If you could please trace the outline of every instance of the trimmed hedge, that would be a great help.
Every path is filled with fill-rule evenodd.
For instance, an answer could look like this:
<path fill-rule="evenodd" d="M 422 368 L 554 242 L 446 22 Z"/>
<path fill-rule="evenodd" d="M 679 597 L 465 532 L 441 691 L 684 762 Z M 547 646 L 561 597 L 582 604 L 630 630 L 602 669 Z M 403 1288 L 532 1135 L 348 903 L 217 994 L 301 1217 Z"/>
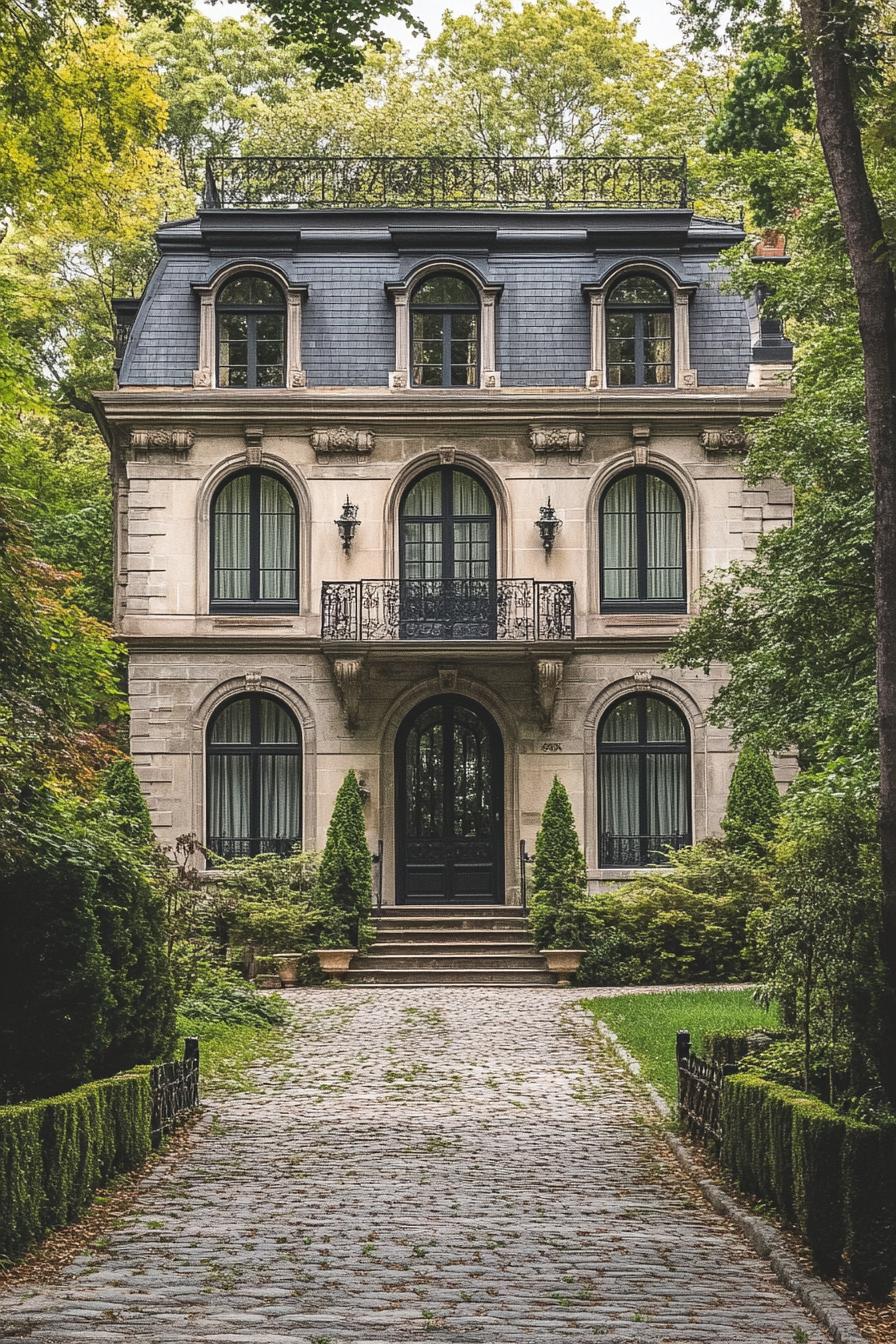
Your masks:
<path fill-rule="evenodd" d="M 816 1098 L 747 1072 L 726 1078 L 722 1092 L 722 1164 L 745 1191 L 775 1206 L 786 1221 L 796 1225 L 810 1249 L 817 1268 L 825 1274 L 835 1274 L 845 1257 L 845 1269 L 852 1281 L 875 1298 L 885 1298 L 896 1279 L 896 1126 L 876 1127 L 843 1115 Z"/>
<path fill-rule="evenodd" d="M 108 1079 L 94 1081 L 65 1094 L 43 1100 L 0 1107 L 0 1260 L 18 1257 L 45 1232 L 73 1221 L 88 1207 L 96 1190 L 117 1174 L 138 1167 L 151 1153 L 151 1090 L 148 1066 Z"/>

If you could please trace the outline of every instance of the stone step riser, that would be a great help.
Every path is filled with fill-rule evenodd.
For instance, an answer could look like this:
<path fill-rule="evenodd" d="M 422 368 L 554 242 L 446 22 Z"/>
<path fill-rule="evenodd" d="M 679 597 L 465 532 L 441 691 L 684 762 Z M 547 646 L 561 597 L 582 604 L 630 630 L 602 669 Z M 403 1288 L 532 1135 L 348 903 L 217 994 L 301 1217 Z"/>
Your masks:
<path fill-rule="evenodd" d="M 472 941 L 461 941 L 432 939 L 425 942 L 417 942 L 394 940 L 377 940 L 369 951 L 379 955 L 398 955 L 409 957 L 439 955 L 538 955 L 536 947 L 531 941 L 495 942 L 479 939 Z"/>
<path fill-rule="evenodd" d="M 497 947 L 531 944 L 528 928 L 479 931 L 467 929 L 410 929 L 386 927 L 377 929 L 377 942 L 400 943 L 405 946 L 425 946 L 431 943 L 448 946 L 468 944 L 486 944 Z"/>
<path fill-rule="evenodd" d="M 382 970 L 407 970 L 412 971 L 480 969 L 490 970 L 514 969 L 540 972 L 544 970 L 544 958 L 538 955 L 512 955 L 496 956 L 485 953 L 454 956 L 441 954 L 430 956 L 401 956 L 379 955 L 375 950 L 353 960 L 352 969 L 377 971 Z"/>
<path fill-rule="evenodd" d="M 472 919 L 460 919 L 449 922 L 443 918 L 410 918 L 406 920 L 392 920 L 385 922 L 374 921 L 378 932 L 391 934 L 407 931 L 466 931 L 477 934 L 502 931 L 509 932 L 524 933 L 528 931 L 528 924 L 523 921 L 497 918 L 480 920 Z"/>
<path fill-rule="evenodd" d="M 417 971 L 376 972 L 368 971 L 349 971 L 345 980 L 346 985 L 363 987 L 378 986 L 416 986 L 437 985 L 472 986 L 479 985 L 508 987 L 521 986 L 552 986 L 555 980 L 546 972 L 514 970 L 503 973 L 492 970 L 444 970 L 423 972 Z"/>

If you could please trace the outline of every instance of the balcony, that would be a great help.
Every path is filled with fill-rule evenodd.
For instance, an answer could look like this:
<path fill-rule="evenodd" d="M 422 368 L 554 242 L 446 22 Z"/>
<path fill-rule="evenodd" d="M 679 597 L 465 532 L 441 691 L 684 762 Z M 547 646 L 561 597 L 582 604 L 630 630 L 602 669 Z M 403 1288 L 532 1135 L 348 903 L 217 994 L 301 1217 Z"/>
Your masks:
<path fill-rule="evenodd" d="M 601 867 L 645 867 L 665 864 L 667 851 L 671 849 L 676 850 L 691 843 L 690 837 L 679 833 L 667 834 L 624 834 L 603 832 L 600 837 L 599 862 Z"/>
<path fill-rule="evenodd" d="M 571 641 L 574 637 L 574 584 L 564 581 L 544 581 L 526 578 L 494 580 L 456 579 L 398 580 L 381 579 L 323 583 L 321 604 L 322 614 L 322 640 L 370 643 L 393 641 L 459 641 L 542 642 Z"/>
<path fill-rule="evenodd" d="M 206 210 L 234 208 L 409 207 L 465 209 L 498 209 L 687 208 L 687 164 L 681 156 L 393 156 L 211 157 L 207 160 L 203 203 Z"/>

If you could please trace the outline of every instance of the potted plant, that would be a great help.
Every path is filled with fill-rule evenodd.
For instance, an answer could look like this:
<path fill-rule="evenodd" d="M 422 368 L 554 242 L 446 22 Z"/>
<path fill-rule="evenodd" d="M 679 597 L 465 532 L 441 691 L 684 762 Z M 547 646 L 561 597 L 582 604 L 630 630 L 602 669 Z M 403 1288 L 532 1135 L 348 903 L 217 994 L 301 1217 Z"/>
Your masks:
<path fill-rule="evenodd" d="M 320 915 L 320 946 L 315 950 L 323 973 L 339 977 L 347 972 L 352 958 L 368 936 L 372 889 L 371 858 L 365 830 L 361 792 L 354 771 L 349 771 L 337 794 L 319 870 L 316 891 L 316 901 Z"/>
<path fill-rule="evenodd" d="M 297 953 L 275 953 L 273 959 L 281 987 L 289 987 L 297 984 L 299 976 L 299 969 L 303 955 Z"/>
<path fill-rule="evenodd" d="M 557 985 L 568 988 L 587 950 L 583 947 L 586 920 L 581 905 L 587 893 L 586 869 L 576 830 L 570 801 L 565 788 L 555 776 L 545 807 L 536 842 L 533 869 L 533 891 L 530 914 L 533 936 L 544 954 L 549 972 L 557 976 Z"/>

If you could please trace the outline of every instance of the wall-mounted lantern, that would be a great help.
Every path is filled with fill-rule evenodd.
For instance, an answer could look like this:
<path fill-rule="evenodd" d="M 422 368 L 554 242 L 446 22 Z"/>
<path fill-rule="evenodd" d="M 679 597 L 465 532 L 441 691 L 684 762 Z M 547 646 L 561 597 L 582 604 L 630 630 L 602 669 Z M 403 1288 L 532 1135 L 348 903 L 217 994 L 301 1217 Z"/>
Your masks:
<path fill-rule="evenodd" d="M 360 524 L 358 517 L 359 506 L 351 502 L 347 495 L 340 517 L 334 520 L 338 530 L 344 552 L 349 554 L 355 533 Z"/>
<path fill-rule="evenodd" d="M 557 535 L 562 526 L 562 521 L 557 515 L 549 496 L 546 504 L 540 507 L 539 516 L 535 524 L 539 530 L 543 546 L 546 554 L 550 554 L 554 545 Z"/>

